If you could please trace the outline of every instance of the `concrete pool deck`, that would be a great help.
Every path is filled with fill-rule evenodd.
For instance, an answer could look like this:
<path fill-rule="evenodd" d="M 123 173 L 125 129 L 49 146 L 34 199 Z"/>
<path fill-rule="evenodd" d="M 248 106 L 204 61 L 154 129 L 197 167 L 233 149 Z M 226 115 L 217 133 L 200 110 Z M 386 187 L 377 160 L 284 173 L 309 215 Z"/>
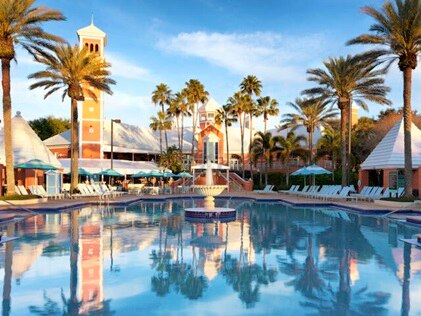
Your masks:
<path fill-rule="evenodd" d="M 88 197 L 76 199 L 49 200 L 44 202 L 38 202 L 33 204 L 19 205 L 0 206 L 0 222 L 10 221 L 17 217 L 26 217 L 40 213 L 60 211 L 79 208 L 94 205 L 108 205 L 112 206 L 125 205 L 129 205 L 141 201 L 160 201 L 173 198 L 200 198 L 201 196 L 197 194 L 178 194 L 156 195 L 134 195 L 128 194 L 120 197 L 116 197 L 107 201 L 101 200 L 96 197 Z M 252 192 L 224 192 L 218 197 L 229 198 L 242 198 L 260 201 L 286 202 L 286 203 L 302 207 L 333 206 L 368 213 L 385 213 L 399 210 L 411 212 L 414 215 L 421 216 L 421 203 L 406 203 L 390 205 L 385 205 L 373 202 L 359 201 L 331 201 L 327 200 L 313 199 L 280 193 L 269 193 L 263 194 Z M 13 205 L 13 200 L 9 202 Z"/>

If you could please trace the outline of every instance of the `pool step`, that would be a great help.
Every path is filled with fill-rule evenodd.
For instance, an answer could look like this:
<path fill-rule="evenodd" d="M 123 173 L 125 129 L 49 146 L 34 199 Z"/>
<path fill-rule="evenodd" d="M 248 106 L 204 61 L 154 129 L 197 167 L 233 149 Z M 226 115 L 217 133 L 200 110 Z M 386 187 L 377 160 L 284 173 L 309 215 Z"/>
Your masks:
<path fill-rule="evenodd" d="M 416 217 L 412 216 L 411 217 L 407 217 L 406 220 L 408 222 L 417 224 L 421 224 L 421 217 L 419 216 Z"/>

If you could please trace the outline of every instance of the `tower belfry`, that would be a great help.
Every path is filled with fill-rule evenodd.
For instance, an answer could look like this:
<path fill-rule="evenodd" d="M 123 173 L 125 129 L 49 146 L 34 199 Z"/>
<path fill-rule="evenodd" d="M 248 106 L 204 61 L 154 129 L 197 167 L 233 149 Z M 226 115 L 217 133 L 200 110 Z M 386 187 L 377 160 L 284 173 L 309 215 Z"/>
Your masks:
<path fill-rule="evenodd" d="M 97 97 L 97 101 L 85 95 L 85 100 L 81 104 L 79 133 L 80 141 L 80 158 L 103 158 L 103 127 L 104 105 L 104 93 L 96 89 L 92 88 Z M 85 47 L 92 53 L 98 54 L 99 56 L 104 57 L 104 48 L 106 44 L 106 33 L 95 26 L 92 19 L 91 24 L 88 26 L 78 30 L 77 32 L 81 50 Z"/>

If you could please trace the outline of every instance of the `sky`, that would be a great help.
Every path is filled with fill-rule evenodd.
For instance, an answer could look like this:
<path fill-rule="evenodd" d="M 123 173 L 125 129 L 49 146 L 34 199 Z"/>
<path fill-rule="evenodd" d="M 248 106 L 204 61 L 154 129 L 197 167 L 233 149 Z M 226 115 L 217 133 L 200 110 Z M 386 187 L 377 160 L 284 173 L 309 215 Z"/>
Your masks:
<path fill-rule="evenodd" d="M 280 115 L 293 111 L 285 104 L 300 96 L 300 91 L 315 85 L 307 81 L 306 69 L 321 67 L 326 58 L 361 52 L 366 48 L 362 46 L 346 46 L 346 41 L 368 30 L 373 20 L 361 12 L 362 6 L 369 5 L 379 8 L 384 2 L 379 0 L 170 0 L 39 0 L 34 3 L 62 11 L 68 20 L 61 22 L 48 22 L 43 25 L 44 29 L 62 37 L 72 44 L 78 44 L 76 30 L 89 25 L 93 14 L 94 24 L 107 34 L 106 59 L 112 63 L 112 76 L 118 83 L 112 87 L 114 94 L 105 98 L 105 115 L 107 119 L 118 118 L 127 123 L 148 127 L 151 115 L 155 115 L 159 108 L 151 103 L 151 93 L 159 83 L 166 83 L 173 92 L 180 91 L 189 79 L 201 80 L 209 94 L 221 105 L 239 89 L 239 85 L 244 77 L 251 74 L 257 76 L 263 84 L 262 95 L 278 99 Z M 28 120 L 50 115 L 70 118 L 70 101 L 67 97 L 62 103 L 60 92 L 44 100 L 42 90 L 30 91 L 27 75 L 41 69 L 26 52 L 17 49 L 17 62 L 11 66 L 13 111 L 21 111 L 24 118 Z M 392 89 L 389 97 L 396 109 L 402 106 L 402 75 L 394 64 L 386 77 L 386 84 Z M 421 71 L 419 66 L 413 74 L 413 109 L 420 111 L 421 93 Z M 385 107 L 369 103 L 369 113 L 360 109 L 360 115 L 374 117 Z M 273 128 L 279 123 L 280 117 L 270 119 L 268 126 Z"/>

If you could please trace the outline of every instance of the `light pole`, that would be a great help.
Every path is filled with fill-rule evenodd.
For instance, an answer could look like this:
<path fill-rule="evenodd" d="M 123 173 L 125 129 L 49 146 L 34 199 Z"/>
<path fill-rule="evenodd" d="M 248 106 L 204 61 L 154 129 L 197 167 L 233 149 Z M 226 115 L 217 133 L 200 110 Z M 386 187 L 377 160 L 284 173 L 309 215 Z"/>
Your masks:
<path fill-rule="evenodd" d="M 116 123 L 120 124 L 121 122 L 121 120 L 119 119 L 111 119 L 111 156 L 110 160 L 111 164 L 110 165 L 112 170 L 113 168 L 113 124 Z"/>

